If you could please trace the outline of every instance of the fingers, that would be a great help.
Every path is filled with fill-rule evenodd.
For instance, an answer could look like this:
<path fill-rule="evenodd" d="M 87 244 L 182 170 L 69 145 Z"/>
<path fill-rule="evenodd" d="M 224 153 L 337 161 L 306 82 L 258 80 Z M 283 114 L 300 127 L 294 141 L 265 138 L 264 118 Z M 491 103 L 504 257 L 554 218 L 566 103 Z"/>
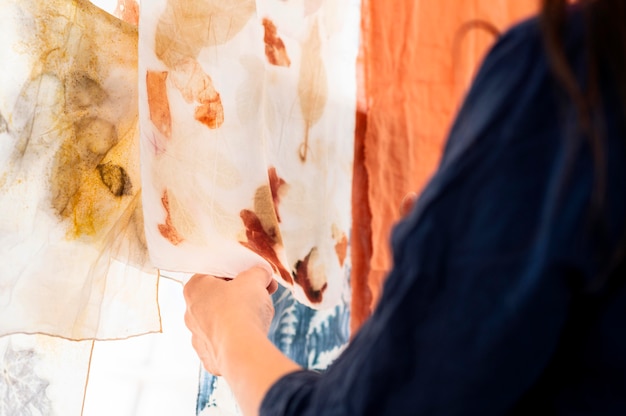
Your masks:
<path fill-rule="evenodd" d="M 237 276 L 236 280 L 243 284 L 248 284 L 246 283 L 262 285 L 270 294 L 275 292 L 277 288 L 276 282 L 269 271 L 263 267 L 255 266 L 241 273 Z"/>
<path fill-rule="evenodd" d="M 269 294 L 273 294 L 278 288 L 278 284 L 269 271 L 265 267 L 255 266 L 239 274 L 236 279 L 241 284 L 250 284 L 261 285 L 266 289 Z M 205 290 L 211 286 L 219 285 L 232 280 L 231 278 L 221 278 L 205 274 L 194 274 L 185 285 L 183 289 L 184 297 L 188 302 L 192 297 L 201 287 Z"/>
<path fill-rule="evenodd" d="M 278 289 L 278 282 L 274 279 L 272 277 L 270 284 L 267 288 L 268 293 L 271 295 L 275 293 Z"/>

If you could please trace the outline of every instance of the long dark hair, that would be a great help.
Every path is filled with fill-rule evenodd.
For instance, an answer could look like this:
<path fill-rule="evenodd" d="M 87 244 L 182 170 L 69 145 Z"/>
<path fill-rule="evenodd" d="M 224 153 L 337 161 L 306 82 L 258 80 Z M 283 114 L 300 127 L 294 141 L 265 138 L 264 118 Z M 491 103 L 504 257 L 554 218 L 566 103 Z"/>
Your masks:
<path fill-rule="evenodd" d="M 609 76 L 612 87 L 617 89 L 621 99 L 622 133 L 626 135 L 626 0 L 577 0 L 584 16 L 586 28 L 587 79 L 582 83 L 577 78 L 567 59 L 563 39 L 563 33 L 566 28 L 569 0 L 542 0 L 542 4 L 540 16 L 547 54 L 554 74 L 576 109 L 579 126 L 588 138 L 593 155 L 595 170 L 594 186 L 591 203 L 596 208 L 601 207 L 606 197 L 607 168 L 606 155 L 606 141 L 596 113 L 599 106 L 601 83 Z M 615 269 L 624 262 L 626 255 L 626 230 L 604 271 L 591 283 L 590 291 L 599 291 L 617 283 L 612 276 L 616 276 Z"/>

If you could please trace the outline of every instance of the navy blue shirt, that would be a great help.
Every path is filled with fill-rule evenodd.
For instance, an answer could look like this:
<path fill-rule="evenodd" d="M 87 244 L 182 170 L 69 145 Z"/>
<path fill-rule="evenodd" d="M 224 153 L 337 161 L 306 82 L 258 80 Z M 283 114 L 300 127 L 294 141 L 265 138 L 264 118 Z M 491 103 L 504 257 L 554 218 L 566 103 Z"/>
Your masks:
<path fill-rule="evenodd" d="M 284 376 L 271 387 L 262 404 L 261 415 L 480 415 L 523 414 L 626 415 L 626 290 L 617 284 L 610 294 L 602 290 L 593 296 L 582 290 L 602 276 L 623 232 L 626 212 L 626 149 L 619 103 L 609 84 L 603 86 L 604 134 L 607 150 L 606 197 L 600 221 L 591 201 L 595 187 L 593 159 L 589 144 L 577 128 L 575 112 L 549 69 L 538 22 L 532 19 L 517 26 L 501 37 L 486 59 L 454 124 L 439 168 L 409 216 L 396 226 L 392 239 L 394 266 L 387 280 L 379 306 L 336 362 L 325 372 L 298 371 Z M 583 28 L 580 17 L 574 16 L 566 36 L 567 53 L 578 74 L 583 78 Z"/>

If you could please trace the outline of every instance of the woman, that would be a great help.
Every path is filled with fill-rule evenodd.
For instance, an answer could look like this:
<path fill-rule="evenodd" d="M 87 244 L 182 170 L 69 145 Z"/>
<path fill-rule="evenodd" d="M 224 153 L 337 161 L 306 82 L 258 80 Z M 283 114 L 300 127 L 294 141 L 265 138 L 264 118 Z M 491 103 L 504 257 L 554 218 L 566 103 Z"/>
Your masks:
<path fill-rule="evenodd" d="M 246 415 L 262 415 L 579 414 L 626 414 L 626 270 L 625 266 L 626 186 L 626 3 L 622 0 L 582 0 L 572 7 L 566 0 L 544 0 L 540 17 L 520 24 L 501 37 L 484 62 L 452 130 L 439 169 L 409 215 L 396 228 L 393 235 L 394 266 L 388 278 L 379 306 L 346 350 L 323 375 L 299 369 L 266 340 L 266 334 L 273 311 L 269 294 L 276 286 L 264 269 L 251 269 L 229 282 L 197 275 L 184 287 L 188 306 L 186 318 L 194 346 L 208 371 L 225 376 Z"/>

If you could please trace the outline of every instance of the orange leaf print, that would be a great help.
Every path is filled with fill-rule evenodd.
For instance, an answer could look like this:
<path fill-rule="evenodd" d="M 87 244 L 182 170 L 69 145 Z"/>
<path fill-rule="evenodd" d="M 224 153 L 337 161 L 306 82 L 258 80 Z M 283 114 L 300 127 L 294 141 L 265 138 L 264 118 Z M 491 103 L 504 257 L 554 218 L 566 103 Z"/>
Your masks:
<path fill-rule="evenodd" d="M 168 97 L 167 95 L 166 80 L 169 72 L 161 71 L 152 71 L 148 70 L 146 74 L 146 78 L 147 94 L 150 118 L 152 122 L 165 137 L 171 138 L 172 123 Z"/>
<path fill-rule="evenodd" d="M 348 241 L 347 237 L 344 234 L 341 239 L 335 244 L 335 250 L 337 254 L 340 265 L 343 266 L 344 264 L 347 253 Z"/>
<path fill-rule="evenodd" d="M 289 67 L 291 63 L 282 40 L 277 34 L 277 29 L 273 22 L 269 18 L 264 18 L 262 22 L 265 32 L 264 31 L 265 53 L 270 64 L 278 66 Z"/>
<path fill-rule="evenodd" d="M 189 103 L 195 102 L 200 104 L 195 109 L 194 116 L 196 120 L 204 124 L 211 129 L 219 128 L 224 122 L 224 112 L 220 96 L 213 84 L 211 77 L 205 73 L 198 62 L 194 59 L 183 59 L 176 67 L 172 74 L 172 81 L 174 85 L 181 93 L 184 99 Z"/>
<path fill-rule="evenodd" d="M 169 201 L 167 189 L 163 193 L 161 200 L 163 206 L 166 212 L 165 224 L 158 224 L 158 229 L 161 235 L 169 241 L 174 245 L 177 245 L 184 241 L 184 238 L 181 236 L 172 223 Z"/>
<path fill-rule="evenodd" d="M 139 17 L 139 6 L 136 0 L 118 0 L 116 9 L 114 13 L 118 18 L 136 26 L 138 25 Z"/>
<path fill-rule="evenodd" d="M 219 94 L 216 94 L 212 99 L 202 102 L 195 110 L 194 116 L 196 120 L 204 124 L 211 129 L 219 128 L 224 123 L 224 114 L 222 105 Z"/>

